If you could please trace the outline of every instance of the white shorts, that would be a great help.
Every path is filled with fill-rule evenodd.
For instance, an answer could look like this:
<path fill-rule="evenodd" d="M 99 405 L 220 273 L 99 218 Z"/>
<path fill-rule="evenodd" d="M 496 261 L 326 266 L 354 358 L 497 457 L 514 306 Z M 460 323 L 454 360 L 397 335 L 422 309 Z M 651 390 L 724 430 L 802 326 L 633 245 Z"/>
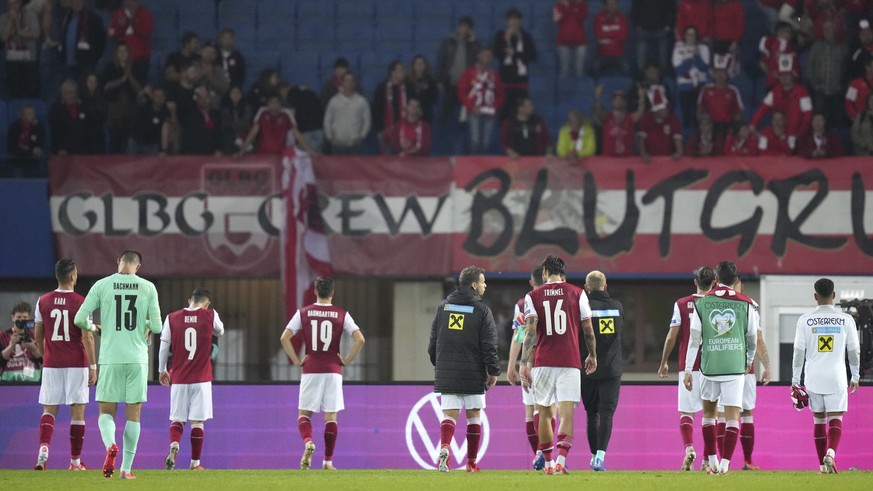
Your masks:
<path fill-rule="evenodd" d="M 90 370 L 86 367 L 75 367 L 73 368 L 43 368 L 39 396 L 39 403 L 43 405 L 58 405 L 87 404 L 89 400 L 88 378 Z"/>
<path fill-rule="evenodd" d="M 532 371 L 534 400 L 536 405 L 547 406 L 562 402 L 573 402 L 577 404 L 581 401 L 581 372 L 579 368 L 565 367 L 534 367 Z"/>
<path fill-rule="evenodd" d="M 678 411 L 684 413 L 695 413 L 701 411 L 703 408 L 701 396 L 701 392 L 702 376 L 700 371 L 692 371 L 692 391 L 685 389 L 684 382 L 686 372 L 680 370 L 679 375 L 678 400 Z"/>
<path fill-rule="evenodd" d="M 756 405 L 756 386 L 757 382 L 755 374 L 745 374 L 741 409 L 743 411 L 750 411 L 754 409 Z M 719 412 L 724 412 L 724 406 L 720 401 L 717 410 Z"/>
<path fill-rule="evenodd" d="M 213 418 L 212 392 L 212 386 L 211 382 L 201 382 L 203 383 L 185 384 L 171 384 L 170 407 L 170 420 L 179 422 L 196 421 L 205 421 Z"/>
<path fill-rule="evenodd" d="M 533 389 L 531 388 L 526 390 L 522 385 L 521 389 L 522 395 L 522 401 L 525 406 L 534 406 L 535 404 Z"/>
<path fill-rule="evenodd" d="M 440 394 L 441 408 L 443 410 L 459 410 L 463 408 L 468 409 L 483 409 L 486 407 L 485 400 L 485 394 Z"/>
<path fill-rule="evenodd" d="M 832 412 L 846 412 L 848 409 L 848 390 L 844 388 L 839 392 L 828 394 L 817 394 L 808 390 L 809 399 L 809 408 L 813 413 Z"/>
<path fill-rule="evenodd" d="M 302 375 L 299 390 L 299 396 L 298 409 L 317 413 L 319 412 L 334 413 L 344 410 L 344 402 L 342 386 L 342 375 L 335 373 L 314 373 Z"/>
<path fill-rule="evenodd" d="M 742 407 L 742 403 L 744 387 L 744 375 L 729 376 L 731 378 L 720 381 L 713 380 L 703 375 L 701 386 L 701 400 L 713 402 L 719 401 L 724 406 Z"/>

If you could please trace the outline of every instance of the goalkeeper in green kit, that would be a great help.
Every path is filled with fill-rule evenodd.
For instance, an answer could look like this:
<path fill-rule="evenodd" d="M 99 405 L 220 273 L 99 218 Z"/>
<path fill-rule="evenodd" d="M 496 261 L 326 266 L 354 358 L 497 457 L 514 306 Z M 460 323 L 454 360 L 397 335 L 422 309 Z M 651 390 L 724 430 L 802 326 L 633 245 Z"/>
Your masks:
<path fill-rule="evenodd" d="M 75 318 L 75 324 L 84 330 L 99 330 L 101 334 L 99 356 L 100 367 L 96 393 L 100 413 L 98 424 L 107 453 L 103 468 L 104 477 L 113 477 L 117 453 L 115 415 L 119 403 L 125 403 L 126 423 L 123 438 L 124 443 L 121 470 L 121 479 L 135 479 L 131 470 L 140 434 L 140 418 L 142 403 L 147 400 L 148 350 L 147 338 L 152 334 L 160 333 L 162 326 L 157 293 L 154 284 L 136 275 L 142 263 L 142 255 L 136 251 L 125 251 L 118 260 L 118 272 L 96 282 L 87 295 Z M 88 321 L 89 315 L 99 307 L 101 326 L 92 327 Z"/>

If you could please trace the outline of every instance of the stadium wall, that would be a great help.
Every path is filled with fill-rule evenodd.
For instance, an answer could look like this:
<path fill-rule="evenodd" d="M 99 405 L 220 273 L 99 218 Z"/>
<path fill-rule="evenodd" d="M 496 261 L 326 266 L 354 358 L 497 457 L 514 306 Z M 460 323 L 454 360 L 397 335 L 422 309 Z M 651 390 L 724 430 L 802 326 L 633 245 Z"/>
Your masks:
<path fill-rule="evenodd" d="M 334 463 L 339 469 L 426 468 L 432 466 L 439 440 L 438 403 L 429 385 L 346 385 L 345 390 L 346 410 L 339 415 L 340 433 Z M 214 387 L 215 419 L 207 423 L 203 465 L 213 469 L 295 469 L 303 447 L 295 425 L 298 389 L 292 385 L 219 385 Z M 623 385 L 607 461 L 609 470 L 677 470 L 684 455 L 678 429 L 675 385 Z M 787 386 L 759 387 L 755 413 L 756 433 L 755 463 L 768 470 L 818 470 L 812 437 L 812 416 L 809 411 L 797 412 L 791 407 Z M 524 416 L 519 387 L 498 386 L 488 393 L 479 463 L 483 469 L 529 469 L 531 456 L 524 428 Z M 31 469 L 38 444 L 38 386 L 8 386 L 0 388 L 0 469 Z M 870 469 L 873 458 L 873 389 L 864 387 L 850 397 L 839 454 L 840 468 Z M 134 469 L 161 469 L 168 446 L 169 388 L 150 386 L 142 418 L 142 432 Z M 89 404 L 86 413 L 87 426 L 83 462 L 97 467 L 104 456 L 97 424 L 97 404 Z M 576 444 L 568 459 L 570 469 L 586 469 L 589 457 L 585 440 L 584 412 L 580 410 L 576 417 Z M 66 467 L 67 441 L 64 437 L 69 416 L 63 409 L 58 419 L 49 469 Z M 457 431 L 452 449 L 454 465 L 464 464 L 465 451 L 464 431 Z M 315 417 L 314 426 L 317 446 L 321 446 L 322 419 Z M 183 437 L 180 458 L 185 463 L 189 455 L 188 434 Z M 702 437 L 698 428 L 694 435 L 697 449 L 702 450 Z M 734 460 L 740 462 L 741 450 L 738 444 Z M 315 466 L 320 464 L 321 453 L 316 451 Z"/>

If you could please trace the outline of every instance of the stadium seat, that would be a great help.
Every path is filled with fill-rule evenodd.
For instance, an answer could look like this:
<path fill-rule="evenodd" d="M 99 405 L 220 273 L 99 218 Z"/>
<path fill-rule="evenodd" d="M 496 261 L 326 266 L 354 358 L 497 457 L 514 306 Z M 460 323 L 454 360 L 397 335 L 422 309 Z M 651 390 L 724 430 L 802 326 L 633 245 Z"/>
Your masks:
<path fill-rule="evenodd" d="M 456 0 L 454 6 L 454 10 L 456 17 L 469 16 L 474 20 L 475 24 L 474 29 L 480 42 L 490 43 L 495 33 L 494 25 L 502 26 L 503 24 L 501 11 L 496 13 L 492 2 L 485 0 Z M 501 18 L 497 22 L 495 15 Z"/>
<path fill-rule="evenodd" d="M 155 50 L 152 50 L 149 66 L 149 70 L 147 80 L 148 85 L 159 86 L 163 85 L 164 78 L 163 77 L 163 72 L 165 56 L 163 52 Z"/>
<path fill-rule="evenodd" d="M 297 49 L 308 49 L 316 51 L 329 50 L 333 50 L 337 47 L 335 38 L 336 32 L 333 25 L 320 25 L 316 23 L 298 23 L 296 34 L 296 45 Z"/>
<path fill-rule="evenodd" d="M 163 0 L 149 0 L 141 2 L 153 15 L 170 14 L 176 15 L 178 12 L 180 2 L 175 2 Z"/>
<path fill-rule="evenodd" d="M 296 22 L 296 3 L 288 0 L 258 0 L 258 11 L 259 21 L 272 17 L 277 17 L 285 19 L 291 19 L 292 22 Z"/>
<path fill-rule="evenodd" d="M 266 69 L 274 69 L 279 70 L 279 51 L 266 51 L 261 50 L 246 55 L 246 87 L 250 87 L 258 78 L 261 72 Z"/>
<path fill-rule="evenodd" d="M 257 39 L 256 45 L 258 50 L 267 49 L 278 49 L 282 51 L 292 49 L 296 46 L 296 42 L 294 24 L 291 20 L 291 17 L 271 17 L 267 16 L 259 19 L 256 33 Z"/>
<path fill-rule="evenodd" d="M 359 50 L 363 47 L 368 46 L 373 46 L 374 38 L 374 31 L 372 25 L 358 24 L 339 25 L 336 32 L 336 41 L 337 49 L 344 51 L 348 51 Z"/>
<path fill-rule="evenodd" d="M 407 0 L 379 0 L 375 4 L 375 12 L 377 26 L 384 18 L 399 17 L 407 19 L 407 22 L 412 23 L 415 17 L 414 12 L 414 4 L 420 2 L 411 2 Z"/>
<path fill-rule="evenodd" d="M 602 102 L 605 109 L 611 110 L 612 93 L 617 90 L 627 91 L 633 84 L 633 80 L 629 77 L 623 76 L 608 76 L 599 78 L 596 83 L 604 86 L 602 98 Z"/>
<path fill-rule="evenodd" d="M 183 2 L 179 2 L 179 32 L 193 31 L 197 33 L 202 42 L 211 41 L 216 41 L 218 31 L 216 27 L 217 18 L 215 2 L 211 0 L 187 0 Z"/>
<path fill-rule="evenodd" d="M 328 72 L 324 72 L 319 69 L 319 54 L 306 50 L 300 50 L 296 51 L 282 51 L 280 59 L 280 71 L 282 78 L 294 84 L 305 85 L 317 92 L 320 88 L 320 81 L 328 76 Z"/>
<path fill-rule="evenodd" d="M 417 29 L 432 27 L 442 27 L 444 30 L 443 36 L 452 31 L 458 19 L 455 17 L 453 5 L 446 2 L 437 2 L 433 1 L 423 2 L 416 2 L 415 11 L 414 22 Z"/>
<path fill-rule="evenodd" d="M 172 52 L 179 49 L 179 40 L 180 38 L 178 24 L 178 17 L 176 13 L 154 13 L 153 18 L 154 24 L 151 45 L 152 49 L 168 52 Z"/>
<path fill-rule="evenodd" d="M 738 76 L 730 80 L 730 83 L 737 87 L 741 97 L 744 108 L 744 116 L 746 120 L 750 119 L 757 107 L 757 100 L 754 81 L 744 73 L 740 73 Z"/>

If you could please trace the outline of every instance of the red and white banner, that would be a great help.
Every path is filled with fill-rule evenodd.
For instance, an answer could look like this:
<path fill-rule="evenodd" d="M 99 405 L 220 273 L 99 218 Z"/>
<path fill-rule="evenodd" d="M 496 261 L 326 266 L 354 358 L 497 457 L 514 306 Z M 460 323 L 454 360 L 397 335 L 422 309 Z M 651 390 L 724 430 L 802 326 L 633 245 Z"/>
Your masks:
<path fill-rule="evenodd" d="M 647 165 L 636 159 L 590 158 L 575 166 L 559 159 L 510 159 L 503 157 L 456 157 L 453 162 L 441 159 L 319 158 L 315 172 L 321 197 L 321 207 L 335 270 L 341 274 L 370 275 L 440 275 L 475 263 L 492 272 L 525 273 L 549 253 L 564 256 L 571 271 L 583 273 L 597 268 L 615 274 L 685 275 L 700 265 L 732 258 L 748 273 L 856 274 L 873 266 L 873 180 L 869 159 L 851 158 L 817 162 L 791 158 L 657 160 Z"/>
<path fill-rule="evenodd" d="M 143 157 L 75 157 L 50 159 L 51 219 L 59 256 L 74 258 L 82 275 L 97 276 L 112 272 L 116 267 L 116 260 L 124 249 L 136 249 L 143 253 L 142 273 L 146 276 L 272 276 L 277 274 L 280 255 L 279 236 L 282 224 L 281 168 L 277 158 L 244 158 L 180 157 L 171 158 Z"/>

